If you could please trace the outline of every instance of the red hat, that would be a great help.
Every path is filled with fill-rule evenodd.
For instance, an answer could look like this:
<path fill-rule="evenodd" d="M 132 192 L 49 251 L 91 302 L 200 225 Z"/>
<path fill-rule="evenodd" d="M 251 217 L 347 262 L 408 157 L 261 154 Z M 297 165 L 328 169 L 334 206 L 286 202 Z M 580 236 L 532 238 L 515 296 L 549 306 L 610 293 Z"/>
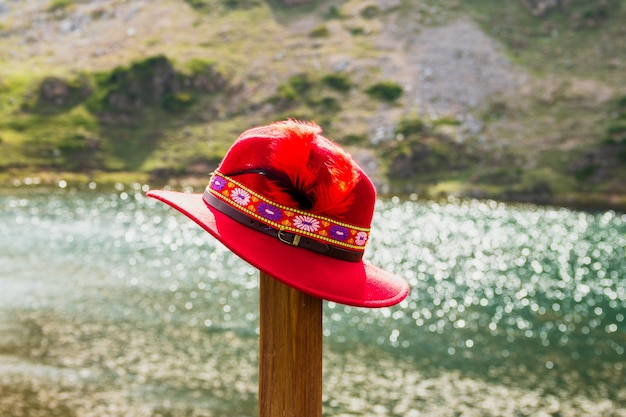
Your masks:
<path fill-rule="evenodd" d="M 331 301 L 361 307 L 383 307 L 397 304 L 407 296 L 410 287 L 404 279 L 370 264 L 362 258 L 369 235 L 376 197 L 375 189 L 370 179 L 345 151 L 321 135 L 322 129 L 315 124 L 289 120 L 247 130 L 234 143 L 213 175 L 203 194 L 197 194 L 158 190 L 150 191 L 147 195 L 166 203 L 194 221 L 244 260 L 283 283 L 310 295 Z"/>

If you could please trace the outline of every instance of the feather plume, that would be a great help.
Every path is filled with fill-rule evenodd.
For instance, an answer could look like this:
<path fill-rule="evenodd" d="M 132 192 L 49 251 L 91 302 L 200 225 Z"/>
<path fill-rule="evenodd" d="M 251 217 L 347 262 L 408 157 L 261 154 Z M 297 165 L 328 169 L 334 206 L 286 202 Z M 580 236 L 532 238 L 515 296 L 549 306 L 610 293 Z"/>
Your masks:
<path fill-rule="evenodd" d="M 274 125 L 282 130 L 282 134 L 272 145 L 269 157 L 269 167 L 275 175 L 276 188 L 269 197 L 280 203 L 310 211 L 314 213 L 331 217 L 341 217 L 352 202 L 352 192 L 359 178 L 358 170 L 350 155 L 339 147 L 320 135 L 322 131 L 319 125 L 291 120 L 278 122 Z"/>

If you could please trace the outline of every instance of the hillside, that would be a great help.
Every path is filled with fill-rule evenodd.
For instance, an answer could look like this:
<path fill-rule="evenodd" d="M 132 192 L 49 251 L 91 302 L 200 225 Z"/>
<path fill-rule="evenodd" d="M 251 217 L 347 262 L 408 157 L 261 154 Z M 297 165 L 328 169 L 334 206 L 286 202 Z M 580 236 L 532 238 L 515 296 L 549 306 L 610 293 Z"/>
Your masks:
<path fill-rule="evenodd" d="M 324 128 L 326 136 L 345 145 L 375 180 L 381 192 L 435 197 L 450 194 L 624 210 L 626 206 L 626 30 L 626 1 L 428 0 L 311 1 L 289 7 L 276 0 L 164 0 L 160 2 L 119 0 L 26 0 L 18 2 L 0 2 L 0 181 L 6 186 L 63 181 L 77 184 L 126 182 L 199 187 L 238 134 L 249 127 L 288 117 L 315 120 Z"/>

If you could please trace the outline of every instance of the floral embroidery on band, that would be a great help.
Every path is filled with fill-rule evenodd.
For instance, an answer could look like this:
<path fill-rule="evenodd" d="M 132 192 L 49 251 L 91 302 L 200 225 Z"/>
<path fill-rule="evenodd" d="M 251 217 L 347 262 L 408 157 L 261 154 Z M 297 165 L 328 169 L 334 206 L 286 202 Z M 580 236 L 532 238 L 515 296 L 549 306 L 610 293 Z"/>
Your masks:
<path fill-rule="evenodd" d="M 241 206 L 245 206 L 249 203 L 250 199 L 250 194 L 246 191 L 240 188 L 234 188 L 236 189 L 232 190 L 230 196 L 232 200 L 236 203 Z"/>
<path fill-rule="evenodd" d="M 234 208 L 251 217 L 276 229 L 294 233 L 337 246 L 357 250 L 363 251 L 369 238 L 369 229 L 344 223 L 311 213 L 281 205 L 272 201 L 219 172 L 215 171 L 207 188 L 210 193 Z"/>
<path fill-rule="evenodd" d="M 320 222 L 316 219 L 312 217 L 303 215 L 298 215 L 294 217 L 293 225 L 299 229 L 310 232 L 316 232 L 320 227 Z M 364 233 L 363 231 L 358 233 Z"/>

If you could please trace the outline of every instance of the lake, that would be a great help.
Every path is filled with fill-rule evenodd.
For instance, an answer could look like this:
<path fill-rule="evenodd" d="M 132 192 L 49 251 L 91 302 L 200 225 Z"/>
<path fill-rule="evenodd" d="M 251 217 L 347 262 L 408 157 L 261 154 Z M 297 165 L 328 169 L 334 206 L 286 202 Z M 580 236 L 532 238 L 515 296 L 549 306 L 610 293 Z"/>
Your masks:
<path fill-rule="evenodd" d="M 472 200 L 436 202 L 393 199 L 379 200 L 366 259 L 403 276 L 412 284 L 410 296 L 394 308 L 362 309 L 326 302 L 324 306 L 324 414 L 330 416 L 626 416 L 626 215 L 610 211 L 590 213 L 563 209 Z M 240 260 L 184 216 L 144 196 L 147 186 L 118 184 L 115 193 L 96 190 L 90 190 L 20 188 L 0 195 L 0 416 L 256 416 L 259 323 L 258 271 Z"/>

